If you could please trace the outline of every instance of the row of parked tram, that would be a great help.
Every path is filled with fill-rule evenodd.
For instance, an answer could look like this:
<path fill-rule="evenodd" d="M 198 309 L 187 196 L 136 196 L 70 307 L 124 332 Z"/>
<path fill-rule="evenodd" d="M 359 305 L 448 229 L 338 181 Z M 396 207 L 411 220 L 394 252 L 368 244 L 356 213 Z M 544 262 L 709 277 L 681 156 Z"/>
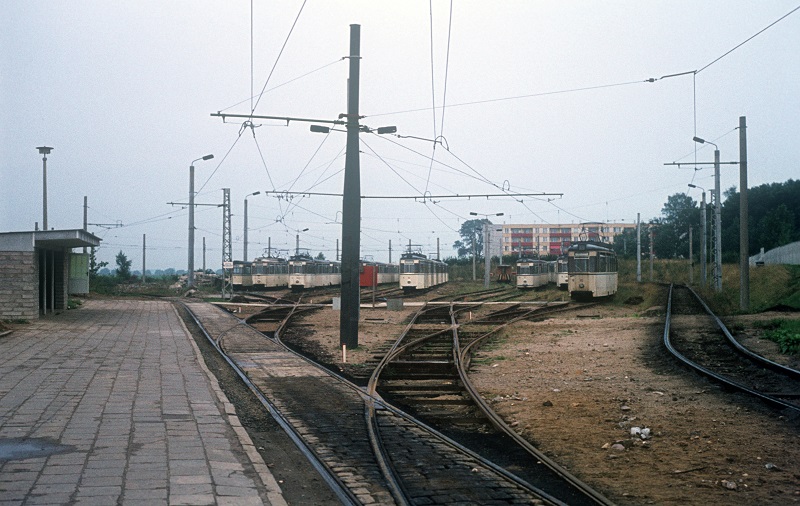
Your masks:
<path fill-rule="evenodd" d="M 447 282 L 449 278 L 448 268 L 447 264 L 439 260 L 430 259 L 420 253 L 408 252 L 401 255 L 400 266 L 400 285 L 405 293 L 412 292 L 418 290 L 425 290 Z"/>
<path fill-rule="evenodd" d="M 572 244 L 568 249 L 567 254 L 554 261 L 546 261 L 538 259 L 521 259 L 516 262 L 516 286 L 521 289 L 535 288 L 549 284 L 556 284 L 559 288 L 568 290 L 572 299 L 586 299 L 596 297 L 604 297 L 612 295 L 617 291 L 618 279 L 616 254 L 609 244 L 592 241 L 582 241 Z"/>
<path fill-rule="evenodd" d="M 233 290 L 264 290 L 288 287 L 296 291 L 307 289 L 341 285 L 341 262 L 316 259 L 306 254 L 292 256 L 289 260 L 271 257 L 258 258 L 251 262 L 233 261 L 232 282 Z M 391 283 L 399 285 L 406 292 L 427 289 L 448 281 L 447 265 L 443 262 L 430 259 L 419 253 L 407 253 L 402 255 L 400 264 L 392 264 L 361 260 L 359 271 L 359 286 L 364 287 L 374 287 Z"/>

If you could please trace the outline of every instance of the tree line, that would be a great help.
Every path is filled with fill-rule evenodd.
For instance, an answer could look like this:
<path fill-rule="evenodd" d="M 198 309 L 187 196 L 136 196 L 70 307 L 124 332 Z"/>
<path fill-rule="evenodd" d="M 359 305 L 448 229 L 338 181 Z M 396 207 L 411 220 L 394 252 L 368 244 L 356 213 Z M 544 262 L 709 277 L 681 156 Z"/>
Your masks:
<path fill-rule="evenodd" d="M 749 255 L 756 255 L 762 247 L 766 251 L 796 241 L 800 241 L 800 180 L 790 180 L 783 183 L 769 183 L 748 189 L 749 238 Z M 688 258 L 691 226 L 692 254 L 699 258 L 702 241 L 702 220 L 701 203 L 686 193 L 677 193 L 668 197 L 661 211 L 661 215 L 641 225 L 642 253 L 647 254 L 650 249 L 650 232 L 652 231 L 654 255 L 658 258 Z M 736 188 L 732 187 L 723 193 L 721 209 L 722 261 L 727 262 L 737 262 L 739 254 L 739 222 L 740 196 Z M 470 262 L 473 254 L 479 259 L 483 257 L 483 223 L 492 224 L 488 219 L 472 219 L 464 222 L 459 231 L 461 238 L 452 245 L 458 256 L 445 260 L 452 264 Z M 615 237 L 614 249 L 621 257 L 634 257 L 636 253 L 636 230 L 626 229 L 624 233 Z M 711 235 L 714 211 L 709 194 L 706 204 L 707 249 L 711 249 Z"/>
<path fill-rule="evenodd" d="M 783 183 L 769 183 L 748 189 L 749 256 L 755 255 L 762 247 L 766 251 L 776 247 L 800 240 L 800 181 L 790 179 Z M 695 257 L 700 255 L 702 236 L 701 203 L 685 193 L 678 193 L 668 197 L 659 217 L 641 225 L 642 252 L 647 253 L 650 248 L 650 231 L 653 231 L 653 249 L 657 258 L 689 258 L 689 228 L 692 228 L 692 250 Z M 734 186 L 725 191 L 721 207 L 721 235 L 722 261 L 727 262 L 736 262 L 739 256 L 740 204 L 740 194 Z M 627 230 L 615 239 L 614 247 L 618 255 L 631 257 L 636 255 L 636 230 Z M 714 216 L 714 208 L 707 201 L 706 219 L 707 235 L 707 248 L 711 248 L 711 233 Z"/>

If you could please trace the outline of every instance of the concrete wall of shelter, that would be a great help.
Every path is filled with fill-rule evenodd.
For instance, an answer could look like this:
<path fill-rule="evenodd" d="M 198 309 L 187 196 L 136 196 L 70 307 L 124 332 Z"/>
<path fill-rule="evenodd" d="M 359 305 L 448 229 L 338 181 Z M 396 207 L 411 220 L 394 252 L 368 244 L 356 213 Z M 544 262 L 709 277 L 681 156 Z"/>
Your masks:
<path fill-rule="evenodd" d="M 0 251 L 0 318 L 13 320 L 22 319 L 39 319 L 39 285 L 38 256 L 36 251 Z"/>

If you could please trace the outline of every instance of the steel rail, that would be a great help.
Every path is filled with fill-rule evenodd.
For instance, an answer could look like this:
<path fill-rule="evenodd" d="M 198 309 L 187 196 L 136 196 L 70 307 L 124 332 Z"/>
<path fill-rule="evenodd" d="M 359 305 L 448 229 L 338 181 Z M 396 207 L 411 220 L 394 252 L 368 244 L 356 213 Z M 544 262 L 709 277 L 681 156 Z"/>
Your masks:
<path fill-rule="evenodd" d="M 363 391 L 349 381 L 332 371 L 325 369 L 328 374 L 359 393 L 365 400 L 365 415 L 370 443 L 375 457 L 390 493 L 399 506 L 406 506 L 410 504 L 409 495 L 399 479 L 396 470 L 389 459 L 378 434 L 377 421 L 375 415 L 375 402 L 382 402 L 369 392 L 365 395 Z M 288 315 L 275 332 L 275 340 L 287 349 L 289 349 L 287 345 L 281 341 L 280 335 L 289 321 L 292 315 Z M 302 355 L 295 354 L 309 363 L 316 365 L 312 360 Z M 424 305 L 417 314 L 425 307 Z"/>
<path fill-rule="evenodd" d="M 357 497 L 335 473 L 325 463 L 303 439 L 290 423 L 283 416 L 279 411 L 250 380 L 245 373 L 222 349 L 219 344 L 207 331 L 203 325 L 186 303 L 179 301 L 208 341 L 228 364 L 267 410 L 273 418 L 286 433 L 299 450 L 308 460 L 321 477 L 343 504 L 355 506 L 362 504 Z"/>
<path fill-rule="evenodd" d="M 795 379 L 800 380 L 800 371 L 786 366 L 770 360 L 750 350 L 737 341 L 723 323 L 711 310 L 708 306 L 691 287 L 686 286 L 696 299 L 702 306 L 708 315 L 712 317 L 717 325 L 726 337 L 729 343 L 733 346 L 736 351 L 762 366 L 769 369 L 786 375 Z"/>
<path fill-rule="evenodd" d="M 547 306 L 533 309 L 511 320 L 472 340 L 462 349 L 458 333 L 459 327 L 456 323 L 454 314 L 453 337 L 453 352 L 457 370 L 461 381 L 473 401 L 497 430 L 507 435 L 530 454 L 535 457 L 551 470 L 597 504 L 609 506 L 615 504 L 608 499 L 545 455 L 515 431 L 488 405 L 470 379 L 467 370 L 470 360 L 470 354 L 473 347 L 505 328 L 515 323 L 526 319 L 533 313 L 547 313 L 565 310 L 567 308 L 559 307 L 547 312 Z"/>
<path fill-rule="evenodd" d="M 401 506 L 405 506 L 413 503 L 411 495 L 403 484 L 398 472 L 391 460 L 380 436 L 380 430 L 375 409 L 375 402 L 374 397 L 370 396 L 370 401 L 365 404 L 365 419 L 371 447 L 385 479 L 388 487 L 396 503 Z"/>
<path fill-rule="evenodd" d="M 382 407 L 393 414 L 423 429 L 444 444 L 474 459 L 493 471 L 519 486 L 533 493 L 538 496 L 547 504 L 555 506 L 570 506 L 544 491 L 534 486 L 507 470 L 448 437 L 432 427 L 390 404 L 382 403 Z"/>
<path fill-rule="evenodd" d="M 383 445 L 375 411 L 376 405 L 423 429 L 442 443 L 479 462 L 489 469 L 508 480 L 540 497 L 548 504 L 563 506 L 567 505 L 543 491 L 531 485 L 524 480 L 444 435 L 410 415 L 385 402 L 375 390 L 377 376 L 373 373 L 376 379 L 365 391 L 333 371 L 323 368 L 327 374 L 360 394 L 365 402 L 365 416 L 369 417 L 367 426 L 376 460 L 381 468 L 384 477 L 387 481 L 387 487 L 398 504 L 411 504 L 406 489 L 403 485 L 393 464 Z M 418 317 L 428 311 L 441 309 L 441 306 L 427 304 L 419 309 L 403 332 L 404 337 L 415 323 Z M 402 338 L 396 341 L 394 346 L 383 358 L 384 365 L 390 361 L 388 355 L 396 356 L 407 346 L 399 347 Z M 276 341 L 300 358 L 313 365 L 317 365 L 314 361 L 289 349 L 280 339 L 280 331 L 276 331 Z M 438 331 L 419 339 L 415 339 L 412 345 L 449 331 L 449 327 L 443 331 Z"/>
<path fill-rule="evenodd" d="M 715 372 L 691 360 L 677 350 L 673 345 L 670 339 L 672 300 L 674 285 L 670 284 L 666 309 L 665 324 L 663 336 L 663 342 L 668 351 L 680 361 L 695 370 L 718 382 L 735 389 L 756 397 L 770 404 L 780 407 L 800 411 L 800 406 L 795 405 L 784 401 L 776 397 L 765 394 Z M 722 322 L 711 313 L 708 313 L 715 317 L 715 321 L 725 333 L 727 330 Z"/>
<path fill-rule="evenodd" d="M 210 335 L 197 317 L 185 303 L 181 302 L 197 325 L 209 341 L 257 397 L 326 481 L 343 504 L 360 504 L 359 500 L 350 490 L 330 469 L 303 440 L 275 406 L 268 400 Z M 566 505 L 527 483 L 520 478 L 463 446 L 411 416 L 386 403 L 377 395 L 369 395 L 361 388 L 327 368 L 320 368 L 329 376 L 355 392 L 362 398 L 369 408 L 379 405 L 384 409 L 421 428 L 441 443 L 471 458 L 496 474 L 539 497 L 547 504 L 562 506 Z M 401 483 L 397 491 L 392 491 L 389 481 L 392 476 L 389 470 L 393 469 L 390 459 L 385 465 L 378 464 L 382 469 L 382 474 L 387 481 L 386 485 L 399 504 L 410 504 L 404 499 L 398 500 L 395 493 L 403 497 Z M 280 331 L 276 331 L 274 342 L 278 343 L 291 353 L 310 364 L 319 367 L 314 361 L 291 350 L 280 339 Z M 240 321 L 222 332 L 225 333 L 239 325 L 249 325 Z M 381 456 L 375 455 L 376 461 L 380 462 Z M 441 308 L 432 305 L 428 310 Z M 423 313 L 424 306 L 418 313 Z"/>
<path fill-rule="evenodd" d="M 504 469 L 489 461 L 406 413 L 386 403 L 376 391 L 377 376 L 374 372 L 375 381 L 371 380 L 365 391 L 334 372 L 323 368 L 327 374 L 359 393 L 365 401 L 365 414 L 370 443 L 375 457 L 386 481 L 387 487 L 397 503 L 401 505 L 407 505 L 413 503 L 383 444 L 377 419 L 375 408 L 376 404 L 415 425 L 420 427 L 446 445 L 480 462 L 485 466 L 509 480 L 549 501 L 549 496 L 541 490 L 533 488 L 523 480 Z M 389 350 L 375 370 L 377 371 L 390 361 L 389 355 L 396 356 L 408 346 L 398 347 L 403 338 L 396 341 L 394 346 Z M 416 312 L 403 332 L 404 337 L 415 323 L 418 317 L 428 311 L 439 309 L 442 307 L 426 304 Z M 412 345 L 441 334 L 450 330 L 445 329 L 414 340 Z M 311 364 L 317 365 L 310 358 L 294 353 L 300 358 Z M 280 331 L 276 331 L 276 340 L 286 347 L 280 340 Z M 557 501 L 550 501 L 553 505 L 567 506 Z"/>
<path fill-rule="evenodd" d="M 445 444 L 476 459 L 494 471 L 520 486 L 530 491 L 549 504 L 560 506 L 567 506 L 566 504 L 542 490 L 528 483 L 524 480 L 505 469 L 490 461 L 434 429 L 421 421 L 394 407 L 381 401 L 383 408 L 421 427 L 438 438 Z M 412 328 L 419 316 L 432 309 L 439 309 L 439 307 L 426 305 L 420 308 L 389 351 L 384 356 L 372 373 L 367 388 L 367 393 L 372 399 L 380 398 L 376 389 L 378 380 L 384 368 L 397 356 L 410 347 L 443 334 L 454 329 L 452 324 L 455 304 L 451 302 L 450 307 L 451 324 L 449 328 L 434 332 L 409 343 L 400 344 Z M 380 440 L 379 426 L 374 418 L 374 409 L 370 414 L 373 418 L 369 423 L 374 427 L 376 439 Z M 382 446 L 379 440 L 378 445 Z"/>

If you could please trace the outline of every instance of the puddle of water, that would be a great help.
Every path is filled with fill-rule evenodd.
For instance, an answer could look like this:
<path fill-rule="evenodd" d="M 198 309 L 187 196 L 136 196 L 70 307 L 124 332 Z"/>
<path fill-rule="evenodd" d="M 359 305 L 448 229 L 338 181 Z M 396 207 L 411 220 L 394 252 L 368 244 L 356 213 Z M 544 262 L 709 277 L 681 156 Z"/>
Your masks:
<path fill-rule="evenodd" d="M 12 438 L 0 438 L 0 461 L 21 460 L 32 458 L 44 457 L 52 455 L 74 451 L 74 447 L 60 444 L 55 440 L 47 438 L 34 438 L 30 439 Z"/>

